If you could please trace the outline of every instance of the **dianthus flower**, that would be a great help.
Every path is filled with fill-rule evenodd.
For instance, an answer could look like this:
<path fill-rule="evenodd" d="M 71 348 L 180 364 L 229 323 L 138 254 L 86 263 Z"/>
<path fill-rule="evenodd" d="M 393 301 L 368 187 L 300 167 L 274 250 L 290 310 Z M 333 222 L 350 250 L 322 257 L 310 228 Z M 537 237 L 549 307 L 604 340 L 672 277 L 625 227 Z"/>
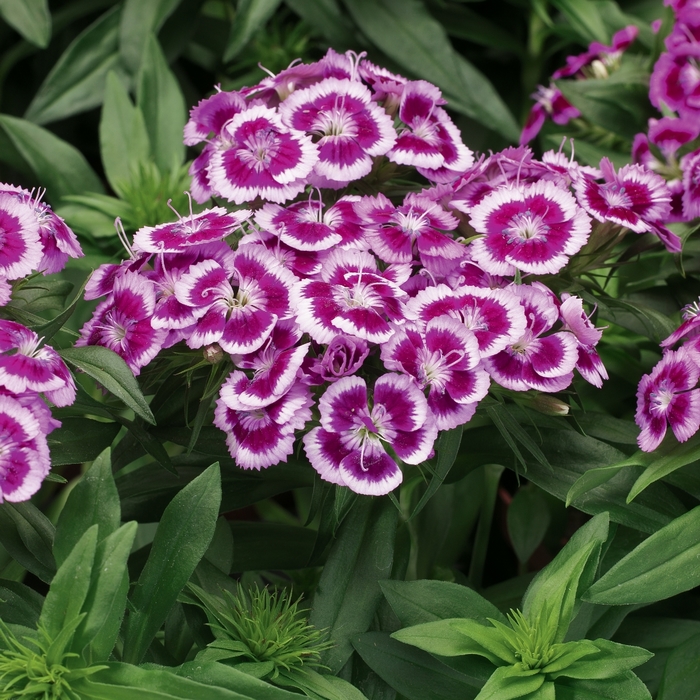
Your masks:
<path fill-rule="evenodd" d="M 678 441 L 683 442 L 695 434 L 700 426 L 700 390 L 695 388 L 700 376 L 700 369 L 689 352 L 684 347 L 676 351 L 667 351 L 649 375 L 645 375 L 640 382 L 637 393 L 637 408 L 635 419 L 641 430 L 638 440 L 639 448 L 648 452 L 655 450 L 663 439 L 669 425 Z"/>
<path fill-rule="evenodd" d="M 31 206 L 15 195 L 6 191 L 0 193 L 0 229 L 2 236 L 0 251 L 0 277 L 9 280 L 14 280 L 28 275 L 40 265 L 43 255 L 39 231 L 38 220 Z"/>
<path fill-rule="evenodd" d="M 370 409 L 365 380 L 357 376 L 345 377 L 331 385 L 320 399 L 321 425 L 304 436 L 304 447 L 310 462 L 324 480 L 347 486 L 357 493 L 369 495 L 383 495 L 395 489 L 403 480 L 403 474 L 397 463 L 387 452 L 385 445 L 393 450 L 398 458 L 408 464 L 417 465 L 430 457 L 437 432 L 434 419 L 429 409 L 424 395 L 412 379 L 406 375 L 384 374 L 376 380 Z"/>

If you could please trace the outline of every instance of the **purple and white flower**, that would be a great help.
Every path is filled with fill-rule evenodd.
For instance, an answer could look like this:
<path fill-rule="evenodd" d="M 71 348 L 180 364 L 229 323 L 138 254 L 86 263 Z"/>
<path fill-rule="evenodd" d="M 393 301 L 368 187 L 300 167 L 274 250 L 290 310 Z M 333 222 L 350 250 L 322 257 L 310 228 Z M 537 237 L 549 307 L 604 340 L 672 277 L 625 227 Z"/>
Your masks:
<path fill-rule="evenodd" d="M 5 191 L 0 193 L 0 277 L 9 280 L 14 280 L 29 275 L 32 271 L 37 269 L 43 257 L 43 251 L 40 238 L 38 221 L 32 207 L 13 194 Z"/>

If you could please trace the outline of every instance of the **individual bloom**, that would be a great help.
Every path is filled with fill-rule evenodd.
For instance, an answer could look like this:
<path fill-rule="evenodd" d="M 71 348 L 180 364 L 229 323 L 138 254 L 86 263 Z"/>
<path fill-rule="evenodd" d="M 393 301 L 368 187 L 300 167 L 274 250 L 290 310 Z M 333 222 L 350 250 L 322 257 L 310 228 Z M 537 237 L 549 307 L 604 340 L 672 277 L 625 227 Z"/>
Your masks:
<path fill-rule="evenodd" d="M 212 260 L 205 260 L 190 267 L 188 272 L 181 276 L 176 285 L 175 294 L 179 302 L 187 306 L 207 310 L 199 319 L 188 340 L 188 344 L 192 349 L 216 342 L 227 352 L 234 354 L 244 354 L 256 351 L 262 346 L 270 335 L 278 319 L 290 317 L 289 291 L 297 280 L 288 271 L 280 267 L 262 246 L 247 245 L 238 250 L 234 262 L 234 274 L 235 290 L 222 266 Z"/>
<path fill-rule="evenodd" d="M 693 140 L 700 134 L 700 126 L 696 117 L 692 119 L 685 117 L 663 117 L 659 119 L 649 119 L 649 140 L 660 148 L 667 157 L 675 153 L 679 148 Z"/>
<path fill-rule="evenodd" d="M 654 66 L 650 79 L 649 98 L 652 104 L 660 111 L 670 109 L 678 112 L 681 117 L 696 119 L 700 110 L 700 71 L 697 58 L 680 54 L 662 53 Z"/>
<path fill-rule="evenodd" d="M 433 319 L 446 315 L 450 316 L 461 322 L 476 338 L 480 356 L 489 357 L 501 351 L 521 337 L 525 331 L 526 320 L 520 300 L 510 289 L 495 289 L 471 286 L 461 286 L 453 289 L 443 284 L 420 291 L 406 306 L 406 316 L 425 325 Z"/>
<path fill-rule="evenodd" d="M 562 302 L 559 310 L 563 330 L 567 330 L 573 333 L 578 343 L 578 357 L 576 368 L 584 379 L 596 387 L 601 388 L 604 379 L 608 379 L 608 374 L 595 348 L 602 335 L 602 329 L 596 328 L 585 313 L 583 309 L 583 303 L 580 298 L 564 293 L 562 297 Z"/>
<path fill-rule="evenodd" d="M 542 175 L 547 179 L 551 180 L 563 188 L 567 189 L 582 176 L 601 177 L 600 169 L 589 166 L 582 166 L 574 160 L 573 153 L 569 157 L 560 150 L 558 151 L 551 150 L 544 153 L 541 160 Z"/>
<path fill-rule="evenodd" d="M 386 368 L 412 376 L 422 390 L 429 386 L 428 405 L 435 418 L 437 430 L 449 430 L 470 421 L 479 402 L 487 395 L 489 386 L 489 376 L 481 367 L 477 341 L 474 335 L 456 320 L 447 316 L 443 316 L 430 321 L 422 331 L 414 324 L 405 324 L 381 349 L 381 358 Z"/>
<path fill-rule="evenodd" d="M 375 343 L 386 342 L 394 332 L 388 320 L 399 321 L 403 320 L 403 302 L 407 295 L 396 282 L 390 279 L 390 271 L 383 273 L 378 270 L 375 259 L 367 251 L 333 250 L 324 263 L 322 280 L 304 280 L 297 284 L 294 290 L 294 305 L 297 311 L 297 321 L 302 331 L 307 332 L 317 343 L 329 343 L 336 335 L 347 334 Z"/>
<path fill-rule="evenodd" d="M 176 295 L 176 290 L 182 277 L 190 267 L 184 268 L 174 266 L 167 268 L 161 263 L 158 271 L 148 276 L 156 288 L 156 304 L 151 320 L 151 325 L 156 329 L 163 329 L 171 331 L 191 328 L 206 312 L 206 307 L 194 307 L 186 305 L 179 301 Z M 168 343 L 164 343 L 164 347 L 169 347 Z"/>
<path fill-rule="evenodd" d="M 368 241 L 376 255 L 383 261 L 389 263 L 408 263 L 414 259 L 414 249 L 424 266 L 429 266 L 438 258 L 449 260 L 459 260 L 465 257 L 465 247 L 443 232 L 457 229 L 458 220 L 426 196 L 415 193 L 406 196 L 402 205 L 395 207 L 387 197 L 380 193 L 375 197 L 364 197 L 357 205 L 356 209 L 366 228 Z"/>
<path fill-rule="evenodd" d="M 297 131 L 291 131 L 283 125 L 276 111 L 257 104 L 234 116 L 225 126 L 222 133 L 224 146 L 212 154 L 208 170 L 209 184 L 213 191 L 237 204 L 253 200 L 257 197 L 280 203 L 294 197 L 304 189 L 307 178 L 318 158 L 317 148 L 306 135 Z"/>
<path fill-rule="evenodd" d="M 663 348 L 667 348 L 671 347 L 681 339 L 691 339 L 700 335 L 700 298 L 699 300 L 687 305 L 682 309 L 681 314 L 683 321 L 677 330 L 660 343 Z"/>
<path fill-rule="evenodd" d="M 15 394 L 19 394 L 29 391 L 45 393 L 57 406 L 67 406 L 75 400 L 76 388 L 71 374 L 61 358 L 51 346 L 40 346 L 42 339 L 34 332 L 19 323 L 0 319 L 0 385 Z"/>
<path fill-rule="evenodd" d="M 399 118 L 403 124 L 399 128 L 396 142 L 387 153 L 388 160 L 403 165 L 410 165 L 429 170 L 436 170 L 445 166 L 456 173 L 465 172 L 474 162 L 473 153 L 463 144 L 460 133 L 445 111 L 439 105 L 444 104 L 440 90 L 435 86 L 425 81 L 410 81 L 403 86 L 399 109 Z"/>
<path fill-rule="evenodd" d="M 10 301 L 11 297 L 12 288 L 6 278 L 0 277 L 0 307 L 7 305 Z"/>
<path fill-rule="evenodd" d="M 521 338 L 497 354 L 484 360 L 485 367 L 495 381 L 505 388 L 514 391 L 525 391 L 532 389 L 547 392 L 560 391 L 568 387 L 573 378 L 573 370 L 579 358 L 577 338 L 572 333 L 564 331 L 546 335 L 559 319 L 559 311 L 555 297 L 545 286 L 535 282 L 532 286 L 522 285 L 513 286 L 513 292 L 520 297 L 527 321 L 527 327 Z"/>
<path fill-rule="evenodd" d="M 237 407 L 230 400 L 227 405 L 242 410 L 266 406 L 276 401 L 288 391 L 294 382 L 308 352 L 310 344 L 306 343 L 299 346 L 294 346 L 302 335 L 294 322 L 281 320 L 275 327 L 271 335 L 260 350 L 254 353 L 234 356 L 233 361 L 238 368 L 254 371 L 252 379 L 247 379 L 236 387 L 236 395 Z M 225 387 L 221 387 L 221 395 L 226 398 Z"/>
<path fill-rule="evenodd" d="M 649 375 L 642 376 L 637 393 L 637 406 L 635 421 L 641 430 L 638 440 L 639 448 L 648 452 L 655 450 L 664 438 L 669 424 L 678 442 L 684 442 L 697 432 L 700 422 L 700 390 L 695 388 L 700 374 L 700 369 L 685 349 L 667 352 Z"/>
<path fill-rule="evenodd" d="M 317 141 L 318 158 L 313 171 L 332 187 L 339 188 L 368 174 L 372 167 L 372 157 L 383 155 L 394 145 L 396 136 L 390 117 L 373 101 L 369 89 L 358 82 L 330 78 L 307 88 L 296 91 L 279 106 L 282 121 L 290 128 L 313 135 Z"/>
<path fill-rule="evenodd" d="M 700 149 L 686 155 L 682 158 L 680 163 L 683 174 L 682 185 L 683 183 L 683 191 L 682 200 L 684 217 L 688 221 L 700 216 Z"/>
<path fill-rule="evenodd" d="M 303 437 L 305 451 L 312 465 L 324 480 L 345 485 L 357 493 L 369 495 L 383 495 L 393 490 L 401 483 L 403 476 L 398 464 L 386 451 L 386 447 L 391 448 L 398 458 L 408 464 L 420 464 L 430 456 L 438 432 L 424 395 L 411 378 L 405 375 L 384 374 L 375 383 L 371 408 L 368 401 L 367 388 L 364 379 L 355 376 L 343 378 L 331 385 L 320 399 L 321 425 Z"/>
<path fill-rule="evenodd" d="M 245 235 L 238 243 L 238 251 L 249 245 L 263 247 L 274 260 L 275 264 L 289 271 L 297 277 L 302 278 L 310 278 L 320 274 L 324 252 L 310 251 L 299 251 L 282 242 L 278 236 L 268 231 L 253 229 L 250 233 Z"/>
<path fill-rule="evenodd" d="M 611 221 L 638 233 L 650 231 L 650 222 L 663 220 L 670 212 L 671 195 L 664 179 L 660 176 L 638 165 L 625 165 L 616 173 L 609 158 L 602 158 L 600 166 L 605 183 L 601 184 L 586 176 L 574 184 L 579 203 L 588 213 L 601 222 Z"/>
<path fill-rule="evenodd" d="M 243 372 L 235 371 L 229 377 L 222 388 L 222 394 L 216 403 L 214 424 L 226 433 L 226 442 L 230 453 L 238 466 L 244 469 L 263 469 L 287 460 L 294 450 L 295 431 L 303 429 L 307 421 L 311 419 L 311 407 L 313 403 L 308 386 L 298 382 L 294 383 L 287 393 L 268 406 L 244 410 L 238 410 L 227 405 L 228 398 L 223 395 L 224 386 L 233 386 L 247 378 Z"/>
<path fill-rule="evenodd" d="M 535 102 L 529 114 L 520 136 L 520 145 L 528 143 L 536 137 L 547 118 L 551 118 L 556 124 L 565 125 L 571 120 L 580 116 L 580 111 L 567 101 L 559 89 L 552 85 L 548 87 L 539 85 L 536 92 L 531 95 Z"/>
<path fill-rule="evenodd" d="M 338 335 L 332 339 L 322 354 L 308 363 L 307 371 L 311 376 L 314 383 L 334 382 L 343 377 L 355 374 L 360 368 L 369 354 L 369 345 L 365 340 L 345 335 Z"/>
<path fill-rule="evenodd" d="M 485 235 L 471 243 L 471 256 L 485 270 L 498 275 L 512 275 L 517 270 L 537 274 L 554 274 L 567 264 L 569 257 L 579 251 L 588 238 L 591 228 L 590 220 L 571 194 L 550 181 L 541 181 L 519 187 L 502 187 L 488 195 L 471 210 L 471 224 L 476 231 Z"/>
<path fill-rule="evenodd" d="M 347 245 L 360 241 L 364 234 L 360 220 L 353 207 L 357 197 L 344 197 L 334 204 L 324 209 L 323 201 L 310 198 L 308 200 L 297 202 L 285 208 L 275 204 L 269 203 L 256 213 L 255 221 L 261 228 L 278 236 L 282 242 L 299 251 L 324 251 L 339 245 Z"/>
<path fill-rule="evenodd" d="M 141 228 L 134 235 L 133 246 L 135 251 L 149 253 L 175 253 L 180 252 L 189 247 L 222 240 L 229 235 L 245 221 L 252 213 L 248 210 L 240 210 L 233 212 L 229 212 L 222 207 L 213 207 L 194 215 L 191 211 L 188 216 L 179 216 L 177 221 L 169 223 L 160 224 L 153 227 L 147 226 Z"/>
<path fill-rule="evenodd" d="M 19 502 L 28 500 L 39 488 L 43 480 L 50 470 L 50 457 L 45 435 L 37 418 L 29 408 L 23 405 L 14 396 L 0 395 L 0 501 Z"/>
<path fill-rule="evenodd" d="M 153 328 L 151 321 L 155 308 L 156 295 L 154 283 L 135 272 L 127 271 L 115 280 L 113 291 L 109 297 L 98 305 L 91 320 L 86 323 L 81 330 L 81 337 L 75 342 L 76 346 L 99 345 L 111 349 L 122 357 L 134 374 L 139 374 L 141 368 L 149 363 L 159 352 L 166 334 L 164 330 Z"/>
<path fill-rule="evenodd" d="M 188 146 L 193 146 L 207 139 L 210 134 L 216 136 L 220 135 L 224 125 L 237 114 L 245 110 L 247 106 L 244 98 L 239 93 L 231 91 L 222 91 L 217 86 L 217 92 L 211 96 L 202 100 L 190 110 L 190 118 L 184 128 L 184 143 Z"/>
<path fill-rule="evenodd" d="M 40 239 L 38 220 L 31 206 L 9 192 L 0 192 L 0 276 L 9 280 L 17 279 L 28 275 L 40 265 L 43 255 Z"/>

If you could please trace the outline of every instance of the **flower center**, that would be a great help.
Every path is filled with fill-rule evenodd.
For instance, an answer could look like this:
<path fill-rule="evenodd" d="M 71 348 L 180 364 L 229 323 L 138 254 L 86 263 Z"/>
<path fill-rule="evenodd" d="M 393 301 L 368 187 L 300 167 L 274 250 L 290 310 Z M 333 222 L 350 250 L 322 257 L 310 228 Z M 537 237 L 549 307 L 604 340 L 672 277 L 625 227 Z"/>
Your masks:
<path fill-rule="evenodd" d="M 510 219 L 509 226 L 505 228 L 503 232 L 507 239 L 508 243 L 520 243 L 529 240 L 539 238 L 545 238 L 550 228 L 543 220 L 542 216 L 534 214 L 529 211 L 517 214 Z"/>
<path fill-rule="evenodd" d="M 603 185 L 601 189 L 604 199 L 609 207 L 613 207 L 630 208 L 632 204 L 631 200 L 624 187 L 616 183 Z"/>

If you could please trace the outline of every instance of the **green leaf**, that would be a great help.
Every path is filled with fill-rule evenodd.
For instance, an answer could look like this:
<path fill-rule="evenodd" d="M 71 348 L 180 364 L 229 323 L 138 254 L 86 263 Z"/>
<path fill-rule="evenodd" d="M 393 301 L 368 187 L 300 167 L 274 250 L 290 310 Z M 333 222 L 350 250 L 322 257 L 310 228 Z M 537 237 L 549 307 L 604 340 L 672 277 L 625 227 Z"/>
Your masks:
<path fill-rule="evenodd" d="M 672 652 L 667 660 L 657 700 L 693 700 L 697 697 L 698 687 L 700 687 L 700 635 L 696 635 L 688 640 Z"/>
<path fill-rule="evenodd" d="M 149 557 L 131 597 L 132 608 L 126 624 L 123 659 L 131 664 L 140 662 L 179 594 L 207 549 L 213 536 L 221 502 L 221 481 L 219 465 L 215 463 L 179 492 L 166 509 L 159 524 Z"/>
<path fill-rule="evenodd" d="M 450 582 L 429 580 L 413 581 L 400 581 L 389 580 L 380 582 L 381 589 L 403 627 L 407 627 L 432 621 L 453 618 L 469 618 L 487 625 L 489 619 L 495 619 L 504 623 L 508 621 L 497 608 L 471 588 Z"/>
<path fill-rule="evenodd" d="M 140 109 L 132 104 L 126 89 L 116 73 L 111 72 L 107 75 L 105 94 L 99 129 L 101 155 L 107 178 L 115 192 L 123 194 L 123 185 L 129 182 L 140 166 L 149 160 L 151 148 L 143 114 Z"/>
<path fill-rule="evenodd" d="M 126 0 L 121 12 L 121 22 L 119 32 L 120 54 L 124 65 L 131 74 L 137 74 L 141 66 L 143 56 L 151 34 L 156 34 L 165 21 L 180 4 L 181 0 L 153 0 L 146 2 L 139 0 Z"/>
<path fill-rule="evenodd" d="M 562 12 L 571 27 L 576 30 L 585 42 L 591 42 L 596 41 L 607 45 L 610 40 L 603 20 L 600 15 L 595 3 L 588 0 L 551 0 L 552 4 Z"/>
<path fill-rule="evenodd" d="M 668 315 L 640 303 L 621 299 L 605 299 L 605 308 L 601 305 L 599 314 L 601 319 L 608 320 L 626 329 L 649 338 L 658 344 L 676 329 L 676 325 Z M 620 99 L 620 94 L 613 91 L 610 99 Z M 632 131 L 638 128 L 633 125 Z M 575 81 L 578 82 L 590 82 L 588 81 Z"/>
<path fill-rule="evenodd" d="M 168 66 L 162 51 L 155 36 L 151 35 L 147 41 L 137 85 L 137 104 L 143 114 L 155 162 L 161 172 L 166 173 L 182 164 L 185 156 L 185 147 L 183 141 L 183 130 L 186 120 L 186 112 L 185 101 L 176 78 Z"/>
<path fill-rule="evenodd" d="M 63 628 L 80 614 L 90 586 L 90 582 L 95 556 L 98 532 L 98 526 L 93 524 L 82 536 L 58 570 L 53 579 L 42 610 L 39 623 L 46 631 L 50 638 L 55 638 Z"/>
<path fill-rule="evenodd" d="M 394 544 L 398 512 L 388 499 L 373 499 L 364 497 L 358 499 L 340 527 L 338 537 L 328 557 L 315 594 L 309 622 L 320 629 L 329 629 L 329 638 L 336 645 L 322 654 L 321 662 L 335 674 L 342 668 L 352 653 L 351 638 L 367 630 L 374 617 L 375 611 L 381 599 L 380 581 L 390 577 L 393 562 Z"/>
<path fill-rule="evenodd" d="M 700 584 L 700 507 L 696 507 L 653 534 L 617 563 L 584 593 L 584 599 L 595 604 L 620 605 L 640 603 L 649 603 L 664 599 L 690 589 Z"/>
<path fill-rule="evenodd" d="M 556 700 L 651 700 L 651 694 L 642 681 L 633 672 L 629 671 L 612 679 L 598 680 L 586 680 L 559 678 L 556 682 Z"/>
<path fill-rule="evenodd" d="M 26 120 L 6 115 L 0 115 L 0 140 L 3 135 L 11 148 L 40 184 L 47 188 L 47 199 L 51 202 L 57 202 L 62 196 L 90 191 L 100 193 L 104 191 L 101 182 L 80 151 L 47 130 Z M 4 147 L 0 147 L 0 159 L 13 165 L 11 154 Z"/>
<path fill-rule="evenodd" d="M 87 663 L 92 664 L 107 661 L 111 654 L 118 636 L 124 613 L 129 583 L 127 568 L 127 562 L 137 530 L 137 523 L 130 522 L 117 529 L 98 544 L 96 551 L 90 586 L 83 608 L 87 614 L 78 627 L 71 647 L 74 651 L 83 655 Z"/>
<path fill-rule="evenodd" d="M 34 96 L 25 114 L 25 118 L 37 124 L 44 124 L 86 111 L 102 103 L 106 74 L 118 66 L 118 36 L 119 14 L 117 8 L 112 8 L 74 39 L 58 60 Z"/>
<path fill-rule="evenodd" d="M 560 671 L 554 672 L 548 669 L 546 671 L 551 678 L 565 677 L 579 679 L 605 679 L 612 678 L 643 664 L 653 657 L 653 653 L 637 646 L 630 646 L 602 639 L 597 639 L 592 642 L 598 648 L 599 652 L 576 661 Z"/>
<path fill-rule="evenodd" d="M 547 531 L 550 520 L 549 508 L 546 500 L 540 492 L 532 488 L 520 488 L 508 507 L 507 516 L 508 531 L 510 539 L 519 561 L 523 563 L 527 562 L 542 541 Z"/>
<path fill-rule="evenodd" d="M 54 525 L 30 502 L 12 504 L 6 502 L 0 505 L 0 542 L 14 560 L 29 571 L 45 582 L 50 582 L 56 570 L 56 566 L 52 551 L 52 546 L 54 535 Z"/>
<path fill-rule="evenodd" d="M 520 131 L 512 115 L 490 82 L 470 63 L 454 51 L 442 25 L 429 14 L 424 4 L 418 0 L 345 0 L 345 4 L 356 23 L 375 45 L 401 66 L 417 77 L 431 81 L 443 90 L 451 108 L 469 116 L 512 141 L 517 141 Z"/>
<path fill-rule="evenodd" d="M 36 628 L 43 604 L 44 598 L 30 587 L 18 582 L 0 579 L 0 620 L 7 624 L 17 624 L 32 628 Z"/>
<path fill-rule="evenodd" d="M 11 26 L 15 29 L 29 42 L 41 48 L 47 48 L 51 37 L 51 16 L 48 5 L 48 0 L 0 0 L 0 16 Z"/>
<path fill-rule="evenodd" d="M 64 349 L 59 352 L 63 359 L 95 379 L 110 392 L 120 399 L 139 416 L 151 424 L 155 422 L 151 411 L 132 372 L 121 357 L 111 350 L 100 346 L 87 346 Z"/>
<path fill-rule="evenodd" d="M 286 4 L 308 24 L 327 40 L 337 51 L 342 51 L 352 47 L 356 44 L 353 28 L 347 17 L 342 13 L 336 0 L 285 0 Z"/>
<path fill-rule="evenodd" d="M 554 642 L 559 643 L 563 641 L 572 618 L 577 610 L 581 595 L 589 586 L 596 571 L 602 545 L 608 538 L 609 516 L 605 513 L 597 516 L 576 531 L 567 544 L 557 555 L 533 580 L 523 599 L 522 609 L 525 616 L 531 621 L 551 619 L 557 630 L 553 636 Z M 551 613 L 554 617 L 548 618 Z"/>
<path fill-rule="evenodd" d="M 223 56 L 223 61 L 228 62 L 237 56 L 248 43 L 255 33 L 263 27 L 281 4 L 281 0 L 241 0 L 238 4 L 237 11 L 231 27 L 231 32 Z"/>
<path fill-rule="evenodd" d="M 98 524 L 98 541 L 102 540 L 119 528 L 121 519 L 119 498 L 111 468 L 110 452 L 107 448 L 97 458 L 89 470 L 85 473 L 80 481 L 71 491 L 58 519 L 53 547 L 53 551 L 58 567 L 62 564 L 90 526 Z"/>
<path fill-rule="evenodd" d="M 425 492 L 411 515 L 411 519 L 415 517 L 420 513 L 431 498 L 442 484 L 453 465 L 459 452 L 462 438 L 463 426 L 457 428 L 442 432 L 438 440 L 437 447 L 437 462 L 433 476 Z"/>
<path fill-rule="evenodd" d="M 478 696 L 478 700 L 512 700 L 534 694 L 545 684 L 545 677 L 538 669 L 528 670 L 523 670 L 516 666 L 503 666 L 496 669 L 482 689 Z"/>
<path fill-rule="evenodd" d="M 435 658 L 417 648 L 405 645 L 390 638 L 387 633 L 370 632 L 353 640 L 354 647 L 367 665 L 407 700 L 472 700 L 476 697 L 478 690 L 493 670 L 493 666 L 478 658 L 471 659 L 476 673 L 472 676 L 466 675 L 442 663 Z"/>
<path fill-rule="evenodd" d="M 120 429 L 118 423 L 106 423 L 80 417 L 62 418 L 62 426 L 47 436 L 53 467 L 70 464 L 77 464 L 93 460 L 106 448 L 110 446 Z"/>
<path fill-rule="evenodd" d="M 282 570 L 306 568 L 315 543 L 316 533 L 308 528 L 268 522 L 253 523 L 239 522 L 231 522 L 230 527 L 233 538 L 233 561 L 231 570 L 235 572 L 270 569 Z"/>
<path fill-rule="evenodd" d="M 367 700 L 366 696 L 358 689 L 343 679 L 333 676 L 321 674 L 311 669 L 303 668 L 295 668 L 288 670 L 281 670 L 275 681 L 277 684 L 299 689 L 306 695 L 317 700 Z"/>

